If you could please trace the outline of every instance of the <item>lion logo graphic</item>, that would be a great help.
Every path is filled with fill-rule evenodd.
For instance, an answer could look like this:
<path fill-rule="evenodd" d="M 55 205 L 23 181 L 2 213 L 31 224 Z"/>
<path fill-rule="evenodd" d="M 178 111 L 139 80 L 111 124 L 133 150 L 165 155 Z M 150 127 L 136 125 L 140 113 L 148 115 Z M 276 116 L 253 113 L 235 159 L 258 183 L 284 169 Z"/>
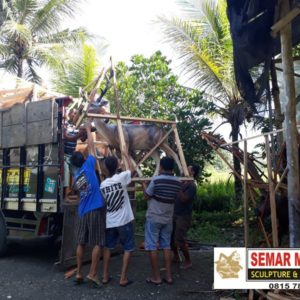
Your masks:
<path fill-rule="evenodd" d="M 233 278 L 238 278 L 238 272 L 242 269 L 243 269 L 241 265 L 239 264 L 240 260 L 240 256 L 238 252 L 234 251 L 231 255 L 227 256 L 223 253 L 220 254 L 219 259 L 219 260 L 215 262 L 216 264 L 216 269 L 219 274 L 222 278 L 222 279 Z"/>

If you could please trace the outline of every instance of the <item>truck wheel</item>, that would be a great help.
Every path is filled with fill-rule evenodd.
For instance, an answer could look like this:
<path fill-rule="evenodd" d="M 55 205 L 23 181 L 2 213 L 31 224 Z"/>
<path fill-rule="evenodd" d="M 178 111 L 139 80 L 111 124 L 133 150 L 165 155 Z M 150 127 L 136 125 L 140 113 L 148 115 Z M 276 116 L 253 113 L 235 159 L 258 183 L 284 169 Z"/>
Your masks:
<path fill-rule="evenodd" d="M 0 256 L 2 256 L 6 253 L 7 249 L 7 232 L 6 225 L 5 221 L 4 216 L 0 210 Z"/>

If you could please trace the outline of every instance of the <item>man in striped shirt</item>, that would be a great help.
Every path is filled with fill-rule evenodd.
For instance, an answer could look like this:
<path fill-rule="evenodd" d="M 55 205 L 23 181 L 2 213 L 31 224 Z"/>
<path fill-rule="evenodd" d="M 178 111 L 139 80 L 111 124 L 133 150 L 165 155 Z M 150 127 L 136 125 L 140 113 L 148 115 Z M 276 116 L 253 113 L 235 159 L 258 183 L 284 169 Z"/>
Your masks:
<path fill-rule="evenodd" d="M 158 241 L 160 249 L 163 249 L 165 262 L 166 276 L 163 281 L 169 284 L 173 283 L 171 271 L 171 249 L 170 244 L 172 228 L 174 205 L 176 199 L 181 190 L 181 181 L 173 174 L 174 164 L 174 160 L 170 157 L 163 157 L 160 162 L 160 174 L 154 177 L 145 191 L 145 196 L 148 201 L 148 208 L 146 213 L 145 234 L 145 248 L 149 253 L 150 262 L 152 270 L 152 276 L 146 280 L 149 283 L 158 285 L 162 283 L 159 268 L 157 246 Z"/>
<path fill-rule="evenodd" d="M 70 173 L 73 177 L 74 176 L 77 170 L 77 168 L 71 164 L 70 160 L 72 155 L 75 151 L 76 150 L 77 140 L 81 138 L 86 138 L 86 133 L 85 128 L 81 127 L 78 131 L 75 127 L 74 122 L 76 114 L 76 110 L 74 109 L 69 109 L 67 113 L 68 121 L 67 119 L 64 125 L 64 132 L 63 136 L 64 142 L 64 188 L 66 189 L 70 187 Z M 66 190 L 65 193 L 66 195 Z"/>

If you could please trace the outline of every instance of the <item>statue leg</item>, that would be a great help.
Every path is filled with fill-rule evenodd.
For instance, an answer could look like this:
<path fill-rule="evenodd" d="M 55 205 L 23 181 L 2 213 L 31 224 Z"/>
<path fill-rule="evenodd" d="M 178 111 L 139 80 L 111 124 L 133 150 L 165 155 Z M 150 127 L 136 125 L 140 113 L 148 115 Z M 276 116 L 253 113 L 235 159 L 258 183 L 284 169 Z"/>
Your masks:
<path fill-rule="evenodd" d="M 170 146 L 165 143 L 162 143 L 160 147 L 167 155 L 172 157 L 175 161 L 178 166 L 179 170 L 180 170 L 180 174 L 183 174 L 183 169 L 180 161 L 177 154 L 172 150 Z"/>
<path fill-rule="evenodd" d="M 153 176 L 154 176 L 158 175 L 159 171 L 160 163 L 160 158 L 159 151 L 155 151 L 151 156 L 155 162 L 156 166 L 155 172 L 154 172 Z"/>

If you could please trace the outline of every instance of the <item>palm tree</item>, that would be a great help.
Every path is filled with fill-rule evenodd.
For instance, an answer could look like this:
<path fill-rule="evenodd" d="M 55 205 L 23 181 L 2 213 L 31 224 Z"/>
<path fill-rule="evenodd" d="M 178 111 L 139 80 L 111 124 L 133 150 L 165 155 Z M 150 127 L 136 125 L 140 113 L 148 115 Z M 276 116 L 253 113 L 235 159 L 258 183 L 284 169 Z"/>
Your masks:
<path fill-rule="evenodd" d="M 53 74 L 52 84 L 54 85 L 55 90 L 64 94 L 69 95 L 75 98 L 79 98 L 79 90 L 90 85 L 95 78 L 99 75 L 101 64 L 100 58 L 103 54 L 107 46 L 104 42 L 99 49 L 99 57 L 94 46 L 86 43 L 83 38 L 82 42 L 74 52 L 72 56 L 67 57 L 63 64 L 54 66 L 56 68 L 52 68 Z"/>
<path fill-rule="evenodd" d="M 243 123 L 245 118 L 245 113 L 244 102 L 239 93 L 236 84 L 234 75 L 233 50 L 229 24 L 226 13 L 226 0 L 205 0 L 201 9 L 201 17 L 197 19 L 191 19 L 185 20 L 177 18 L 170 19 L 163 17 L 159 18 L 165 38 L 165 42 L 169 43 L 178 52 L 181 65 L 182 72 L 193 84 L 197 88 L 204 92 L 205 95 L 213 101 L 217 108 L 216 112 L 224 119 L 224 123 L 229 123 L 231 127 L 231 137 L 233 142 L 238 140 L 240 131 L 240 127 Z M 238 202 L 241 198 L 242 184 L 235 175 L 235 185 L 236 199 Z M 241 172 L 240 162 L 233 156 L 235 171 Z"/>
<path fill-rule="evenodd" d="M 80 28 L 72 30 L 67 29 L 61 30 L 61 23 L 68 17 L 73 17 L 80 0 L 0 0 L 0 68 L 21 78 L 38 83 L 42 80 L 39 74 L 39 68 L 44 65 L 48 65 L 59 64 L 59 59 L 65 54 L 65 50 L 68 44 L 76 42 L 86 33 L 84 29 Z"/>

